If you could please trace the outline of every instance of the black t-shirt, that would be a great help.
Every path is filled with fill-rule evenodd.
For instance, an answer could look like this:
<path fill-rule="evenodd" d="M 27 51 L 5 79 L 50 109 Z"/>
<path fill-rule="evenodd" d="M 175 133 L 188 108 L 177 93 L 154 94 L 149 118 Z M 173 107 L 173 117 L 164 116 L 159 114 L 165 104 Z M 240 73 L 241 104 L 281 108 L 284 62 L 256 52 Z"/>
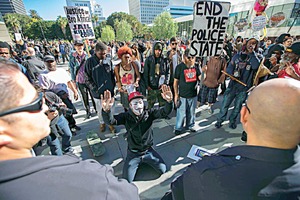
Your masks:
<path fill-rule="evenodd" d="M 179 96 L 185 98 L 191 98 L 197 96 L 197 89 L 195 88 L 198 80 L 198 78 L 201 74 L 199 68 L 195 67 L 188 68 L 183 62 L 176 66 L 174 78 L 179 80 Z"/>

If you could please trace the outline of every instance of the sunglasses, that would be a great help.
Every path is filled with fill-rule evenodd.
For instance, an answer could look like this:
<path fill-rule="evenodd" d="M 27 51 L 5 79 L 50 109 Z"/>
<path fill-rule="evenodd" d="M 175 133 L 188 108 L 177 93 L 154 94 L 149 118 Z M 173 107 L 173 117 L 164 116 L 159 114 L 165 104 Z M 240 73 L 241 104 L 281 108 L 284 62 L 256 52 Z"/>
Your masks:
<path fill-rule="evenodd" d="M 191 56 L 187 56 L 187 59 L 190 60 L 194 59 L 195 58 Z"/>
<path fill-rule="evenodd" d="M 242 105 L 244 106 L 245 106 L 245 107 L 249 113 L 250 115 L 251 113 L 249 106 L 248 108 L 247 101 L 244 101 L 246 102 Z"/>
<path fill-rule="evenodd" d="M 0 112 L 0 117 L 11 114 L 21 112 L 34 112 L 41 111 L 43 106 L 43 93 L 39 93 L 38 97 L 34 101 L 29 104 L 21 106 L 5 111 L 1 113 Z"/>
<path fill-rule="evenodd" d="M 252 86 L 247 92 L 247 98 L 248 98 L 251 93 L 256 87 L 257 86 Z M 250 115 L 251 113 L 250 109 L 247 104 L 247 99 L 244 104 L 242 105 L 245 106 L 245 107 L 249 113 Z"/>
<path fill-rule="evenodd" d="M 177 43 L 170 43 L 173 45 L 177 45 Z"/>

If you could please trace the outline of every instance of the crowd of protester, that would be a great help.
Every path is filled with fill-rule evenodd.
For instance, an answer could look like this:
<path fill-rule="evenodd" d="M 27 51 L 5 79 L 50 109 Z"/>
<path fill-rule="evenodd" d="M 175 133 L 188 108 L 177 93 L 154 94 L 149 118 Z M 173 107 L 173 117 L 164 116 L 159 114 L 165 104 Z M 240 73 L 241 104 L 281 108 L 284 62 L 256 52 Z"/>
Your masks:
<path fill-rule="evenodd" d="M 233 108 L 229 117 L 229 128 L 235 129 L 240 121 L 243 126 L 242 140 L 252 145 L 265 146 L 262 143 L 256 143 L 259 138 L 252 127 L 258 124 L 251 121 L 248 128 L 248 115 L 253 114 L 264 119 L 244 103 L 254 102 L 262 95 L 274 96 L 270 89 L 278 87 L 279 96 L 283 94 L 282 84 L 287 86 L 286 94 L 290 94 L 290 99 L 298 98 L 294 103 L 299 102 L 299 87 L 295 93 L 291 93 L 293 85 L 299 85 L 300 77 L 300 42 L 294 37 L 287 33 L 283 33 L 273 40 L 266 38 L 244 38 L 240 36 L 236 38 L 225 38 L 223 49 L 220 55 L 203 58 L 191 56 L 189 42 L 173 37 L 166 41 L 146 41 L 142 40 L 106 43 L 99 41 L 86 41 L 78 40 L 71 42 L 62 40 L 49 42 L 31 41 L 26 39 L 16 42 L 13 46 L 5 42 L 0 42 L 0 70 L 22 77 L 12 66 L 16 66 L 41 96 L 48 108 L 44 112 L 48 116 L 50 135 L 41 134 L 33 147 L 46 143 L 50 146 L 51 155 L 61 156 L 74 151 L 71 144 L 72 136 L 76 135 L 76 131 L 81 130 L 74 117 L 78 112 L 73 102 L 80 99 L 86 112 L 86 119 L 91 118 L 93 113 L 98 115 L 100 132 L 104 132 L 107 125 L 110 132 L 115 133 L 115 125 L 125 125 L 126 132 L 125 137 L 128 144 L 127 155 L 123 170 L 123 176 L 129 183 L 133 182 L 137 169 L 142 162 L 149 164 L 161 174 L 165 173 L 167 168 L 163 159 L 153 148 L 153 134 L 152 125 L 154 120 L 160 118 L 169 119 L 173 108 L 176 112 L 176 122 L 174 128 L 174 135 L 179 135 L 187 131 L 194 132 L 198 131 L 195 125 L 195 116 L 197 107 L 207 105 L 206 108 L 210 114 L 214 114 L 215 104 L 219 95 L 223 96 L 215 127 L 219 129 L 227 118 L 229 108 L 233 104 Z M 164 199 L 193 199 L 192 185 L 196 186 L 198 180 L 192 177 L 205 170 L 202 166 L 194 165 L 172 184 L 172 191 L 166 194 Z M 292 149 L 297 147 L 299 138 L 285 146 L 277 145 L 269 143 L 266 147 L 282 149 Z M 125 111 L 116 115 L 115 110 L 117 94 Z M 294 132 L 299 130 L 295 124 L 295 129 L 288 127 L 291 138 L 296 138 Z M 227 164 L 231 161 L 216 161 L 215 168 Z M 276 177 L 285 168 L 278 165 L 278 172 L 269 177 Z M 67 62 L 69 67 L 67 71 L 57 66 Z M 251 99 L 248 94 L 257 86 L 262 89 L 255 89 Z M 67 162 L 79 162 L 71 158 L 66 158 Z M 124 185 L 136 193 L 134 186 Z M 234 197 L 241 197 L 242 193 L 233 193 Z M 212 193 L 199 194 L 208 198 Z M 291 197 L 299 196 L 298 189 Z M 280 79 L 292 79 L 282 83 Z M 91 164 L 80 161 L 81 165 L 87 165 Z M 26 86 L 18 85 L 20 91 Z M 269 155 L 278 155 L 271 150 Z M 258 180 L 253 180 L 252 184 L 258 184 Z M 259 148 L 252 151 L 259 154 Z M 216 195 L 221 194 L 218 187 Z M 4 65 L 11 65 L 6 70 Z M 233 184 L 223 183 L 228 187 Z M 277 109 L 275 102 L 272 108 Z M 78 167 L 74 166 L 74 174 Z M 256 106 L 260 107 L 257 100 Z M 237 119 L 240 114 L 242 119 Z M 255 192 L 261 192 L 256 188 Z"/>

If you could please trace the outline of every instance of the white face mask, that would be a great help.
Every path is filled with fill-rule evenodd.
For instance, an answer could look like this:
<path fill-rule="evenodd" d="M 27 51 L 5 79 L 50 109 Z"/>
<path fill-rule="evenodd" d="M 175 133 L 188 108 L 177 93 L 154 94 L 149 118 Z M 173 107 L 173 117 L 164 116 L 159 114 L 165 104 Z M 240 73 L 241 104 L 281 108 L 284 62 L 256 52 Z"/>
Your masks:
<path fill-rule="evenodd" d="M 138 116 L 142 114 L 144 109 L 144 103 L 142 98 L 138 98 L 131 100 L 131 102 L 129 104 L 130 107 L 133 113 Z"/>

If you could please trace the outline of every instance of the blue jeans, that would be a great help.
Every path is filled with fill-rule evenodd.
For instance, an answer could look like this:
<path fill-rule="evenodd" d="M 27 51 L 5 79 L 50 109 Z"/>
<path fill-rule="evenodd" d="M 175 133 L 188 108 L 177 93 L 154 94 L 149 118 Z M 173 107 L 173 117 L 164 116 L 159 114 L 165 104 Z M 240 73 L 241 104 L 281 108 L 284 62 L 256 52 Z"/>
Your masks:
<path fill-rule="evenodd" d="M 217 121 L 220 123 L 221 123 L 226 120 L 226 118 L 230 104 L 235 100 L 234 104 L 234 108 L 229 118 L 230 123 L 232 124 L 236 124 L 236 120 L 240 111 L 242 107 L 242 105 L 245 101 L 247 97 L 247 95 L 246 91 L 235 91 L 230 88 L 227 88 L 224 94 L 224 95 L 221 108 L 220 111 Z"/>
<path fill-rule="evenodd" d="M 54 135 L 51 135 L 51 134 L 47 136 L 47 144 L 50 148 L 50 151 L 52 155 L 56 155 L 59 156 L 63 155 L 60 145 L 60 142 L 58 138 Z"/>
<path fill-rule="evenodd" d="M 139 164 L 143 163 L 147 163 L 151 166 L 161 174 L 165 173 L 166 171 L 166 165 L 160 155 L 151 147 L 150 149 L 149 149 L 145 152 L 141 153 L 139 152 L 135 153 L 129 150 L 127 150 L 127 156 L 124 164 L 123 171 L 123 178 L 131 182 L 133 181 L 137 171 Z"/>
<path fill-rule="evenodd" d="M 192 98 L 186 98 L 180 97 L 179 107 L 177 109 L 176 119 L 175 130 L 182 131 L 185 117 L 186 119 L 186 127 L 188 128 L 192 128 L 195 124 L 195 113 L 197 98 L 197 96 L 196 96 Z"/>
<path fill-rule="evenodd" d="M 72 133 L 69 127 L 68 122 L 64 116 L 62 115 L 61 114 L 57 123 L 58 126 L 61 130 L 63 134 L 62 136 L 61 134 L 62 140 L 62 149 L 65 153 L 66 152 L 71 148 L 71 146 Z"/>

